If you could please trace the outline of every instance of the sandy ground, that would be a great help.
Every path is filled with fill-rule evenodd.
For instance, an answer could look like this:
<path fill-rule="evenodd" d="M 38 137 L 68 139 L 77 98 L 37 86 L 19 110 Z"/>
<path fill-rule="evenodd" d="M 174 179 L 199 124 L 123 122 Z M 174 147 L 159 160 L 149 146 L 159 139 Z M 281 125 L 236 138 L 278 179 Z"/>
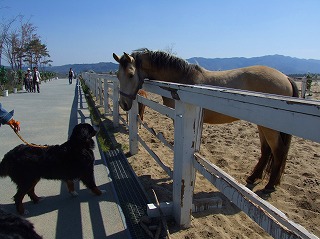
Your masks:
<path fill-rule="evenodd" d="M 283 212 L 293 221 L 303 226 L 310 232 L 320 237 L 320 168 L 319 164 L 320 158 L 320 144 L 294 136 L 291 145 L 284 175 L 281 184 L 267 201 Z M 241 183 L 245 185 L 245 180 L 255 165 L 260 154 L 260 144 L 256 125 L 243 121 L 238 121 L 230 124 L 218 125 L 204 125 L 200 154 L 218 166 Z M 179 230 L 174 225 L 170 226 L 171 238 L 181 239 L 204 238 L 271 238 L 268 234 L 233 204 L 228 201 L 218 190 L 201 175 L 197 173 L 194 198 L 202 198 L 214 196 L 220 196 L 223 200 L 223 207 L 219 209 L 212 209 L 203 212 L 193 213 L 191 228 L 184 230 Z M 148 194 L 152 197 L 151 187 L 156 191 L 160 202 L 167 201 L 172 201 L 172 181 L 140 144 L 139 147 L 139 154 L 127 158 Z M 145 122 L 158 133 L 162 132 L 169 142 L 173 142 L 173 127 L 172 120 L 158 113 L 147 107 L 144 117 Z M 173 168 L 173 153 L 143 127 L 139 131 L 139 135 L 153 150 L 168 167 Z M 127 132 L 123 125 L 115 135 L 117 142 L 121 144 L 126 154 L 129 150 Z M 320 85 L 313 86 L 314 98 L 320 100 Z M 255 192 L 266 185 L 266 178 L 259 185 L 254 188 Z M 160 102 L 160 96 L 149 95 L 149 98 Z"/>

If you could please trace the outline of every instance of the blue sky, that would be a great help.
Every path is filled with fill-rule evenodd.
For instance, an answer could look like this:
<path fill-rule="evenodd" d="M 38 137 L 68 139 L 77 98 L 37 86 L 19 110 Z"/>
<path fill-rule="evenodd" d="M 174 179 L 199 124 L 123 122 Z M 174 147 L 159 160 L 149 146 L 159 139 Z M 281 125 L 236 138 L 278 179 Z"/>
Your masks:
<path fill-rule="evenodd" d="M 95 0 L 91 1 L 77 0 L 57 0 L 53 1 L 27 0 L 0 0 L 0 20 L 8 19 L 21 14 L 36 26 L 41 39 L 47 46 L 54 65 L 82 63 L 115 62 L 112 57 L 113 52 L 121 55 L 123 51 L 130 53 L 135 49 L 146 47 L 152 50 L 164 50 L 169 47 L 180 57 L 186 59 L 192 57 L 222 58 L 229 57 L 251 57 L 278 54 L 307 59 L 320 59 L 320 0 L 312 0 L 201 0 L 197 1 L 181 0 Z"/>

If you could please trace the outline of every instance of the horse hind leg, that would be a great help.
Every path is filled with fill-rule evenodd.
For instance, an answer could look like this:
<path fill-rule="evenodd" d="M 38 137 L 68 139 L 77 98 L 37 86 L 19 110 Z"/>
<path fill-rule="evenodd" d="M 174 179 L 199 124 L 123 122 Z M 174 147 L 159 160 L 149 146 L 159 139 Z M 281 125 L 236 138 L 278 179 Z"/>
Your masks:
<path fill-rule="evenodd" d="M 263 133 L 262 129 L 258 126 L 260 140 L 261 146 L 261 155 L 259 160 L 251 174 L 246 180 L 246 182 L 250 185 L 254 184 L 255 183 L 257 179 L 262 179 L 264 171 L 267 165 L 270 160 L 270 157 L 272 157 L 271 150 L 270 146 L 269 146 Z"/>
<path fill-rule="evenodd" d="M 275 186 L 280 184 L 281 177 L 283 174 L 286 162 L 291 140 L 291 135 L 290 135 L 276 131 L 272 129 L 261 127 L 261 129 L 271 149 L 272 154 L 270 168 L 270 177 L 268 182 L 263 191 L 266 193 L 269 193 L 275 191 Z"/>

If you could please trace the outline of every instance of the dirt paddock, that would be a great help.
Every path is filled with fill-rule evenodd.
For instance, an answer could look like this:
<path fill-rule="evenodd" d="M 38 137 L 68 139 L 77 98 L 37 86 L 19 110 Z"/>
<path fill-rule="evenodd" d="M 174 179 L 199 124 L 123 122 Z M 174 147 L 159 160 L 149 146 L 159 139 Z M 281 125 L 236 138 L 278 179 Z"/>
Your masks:
<path fill-rule="evenodd" d="M 289 219 L 303 226 L 310 232 L 320 237 L 320 144 L 293 136 L 285 171 L 281 184 L 267 201 L 287 215 Z M 203 129 L 200 154 L 232 176 L 240 183 L 245 184 L 245 180 L 255 165 L 260 153 L 260 143 L 256 125 L 243 121 L 238 121 L 230 124 L 218 125 L 211 125 L 205 124 Z M 193 213 L 191 228 L 184 230 L 180 230 L 172 224 L 170 228 L 171 238 L 179 239 L 204 238 L 271 238 L 268 234 L 233 204 L 226 199 L 216 188 L 201 175 L 197 172 L 194 194 L 194 198 L 200 198 L 218 196 L 223 199 L 223 207 L 219 209 L 213 209 L 203 212 Z M 152 187 L 156 192 L 160 202 L 172 201 L 172 181 L 143 147 L 139 143 L 139 153 L 128 158 L 131 165 L 148 194 L 152 197 Z M 144 121 L 158 133 L 162 132 L 166 139 L 173 144 L 173 134 L 174 130 L 172 120 L 146 107 Z M 173 168 L 173 153 L 143 127 L 139 131 L 140 136 L 168 167 Z M 128 139 L 128 133 L 124 126 L 120 125 L 119 130 L 114 136 L 126 154 L 129 150 Z M 314 92 L 313 98 L 320 101 L 320 86 L 316 84 L 312 88 Z M 265 186 L 267 177 L 253 189 L 254 193 Z M 153 94 L 149 94 L 150 99 L 161 102 L 161 98 Z"/>

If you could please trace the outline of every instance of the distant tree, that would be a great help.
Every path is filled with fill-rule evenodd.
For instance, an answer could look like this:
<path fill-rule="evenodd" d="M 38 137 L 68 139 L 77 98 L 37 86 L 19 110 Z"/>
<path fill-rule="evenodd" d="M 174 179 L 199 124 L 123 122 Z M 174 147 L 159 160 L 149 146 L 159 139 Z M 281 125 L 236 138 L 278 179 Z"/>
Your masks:
<path fill-rule="evenodd" d="M 49 60 L 42 61 L 40 60 L 47 58 L 45 57 L 50 57 L 48 50 L 46 45 L 41 43 L 41 40 L 38 38 L 36 37 L 30 41 L 26 46 L 25 50 L 26 54 L 26 58 L 23 60 L 26 62 L 32 67 L 33 65 L 40 66 L 42 62 L 43 63 L 48 63 L 51 61 Z"/>
<path fill-rule="evenodd" d="M 175 45 L 174 43 L 170 43 L 172 44 L 169 46 L 165 47 L 164 51 L 171 55 L 177 55 L 177 52 L 173 50 Z"/>
<path fill-rule="evenodd" d="M 4 51 L 3 53 L 6 58 L 7 61 L 10 65 L 12 70 L 16 69 L 17 63 L 16 59 L 17 61 L 16 55 L 17 57 L 17 51 L 19 44 L 18 34 L 14 32 L 11 32 L 10 35 L 7 36 L 4 42 Z"/>
<path fill-rule="evenodd" d="M 7 39 L 9 32 L 10 29 L 12 25 L 16 20 L 16 18 L 15 18 L 8 20 L 2 19 L 2 21 L 0 23 L 0 67 L 2 64 L 2 55 L 4 47 L 4 45 Z"/>
<path fill-rule="evenodd" d="M 28 22 L 24 22 L 24 20 L 23 16 L 19 16 L 20 18 L 20 26 L 17 28 L 11 31 L 11 32 L 7 37 L 5 41 L 4 48 L 5 49 L 4 54 L 8 63 L 9 63 L 12 69 L 12 70 L 16 71 L 20 69 L 21 71 L 23 64 L 23 60 L 26 56 L 26 51 L 29 44 L 34 38 L 38 38 L 39 37 L 35 34 L 36 28 L 33 24 Z"/>
<path fill-rule="evenodd" d="M 23 22 L 23 17 L 21 17 L 20 22 L 20 27 L 19 31 L 20 37 L 20 41 L 19 48 L 15 50 L 17 50 L 17 54 L 19 69 L 21 69 L 23 62 L 23 60 L 26 56 L 26 48 L 30 41 L 35 38 L 38 37 L 36 33 L 36 29 L 37 29 L 33 24 L 29 22 L 29 19 L 27 22 Z"/>

